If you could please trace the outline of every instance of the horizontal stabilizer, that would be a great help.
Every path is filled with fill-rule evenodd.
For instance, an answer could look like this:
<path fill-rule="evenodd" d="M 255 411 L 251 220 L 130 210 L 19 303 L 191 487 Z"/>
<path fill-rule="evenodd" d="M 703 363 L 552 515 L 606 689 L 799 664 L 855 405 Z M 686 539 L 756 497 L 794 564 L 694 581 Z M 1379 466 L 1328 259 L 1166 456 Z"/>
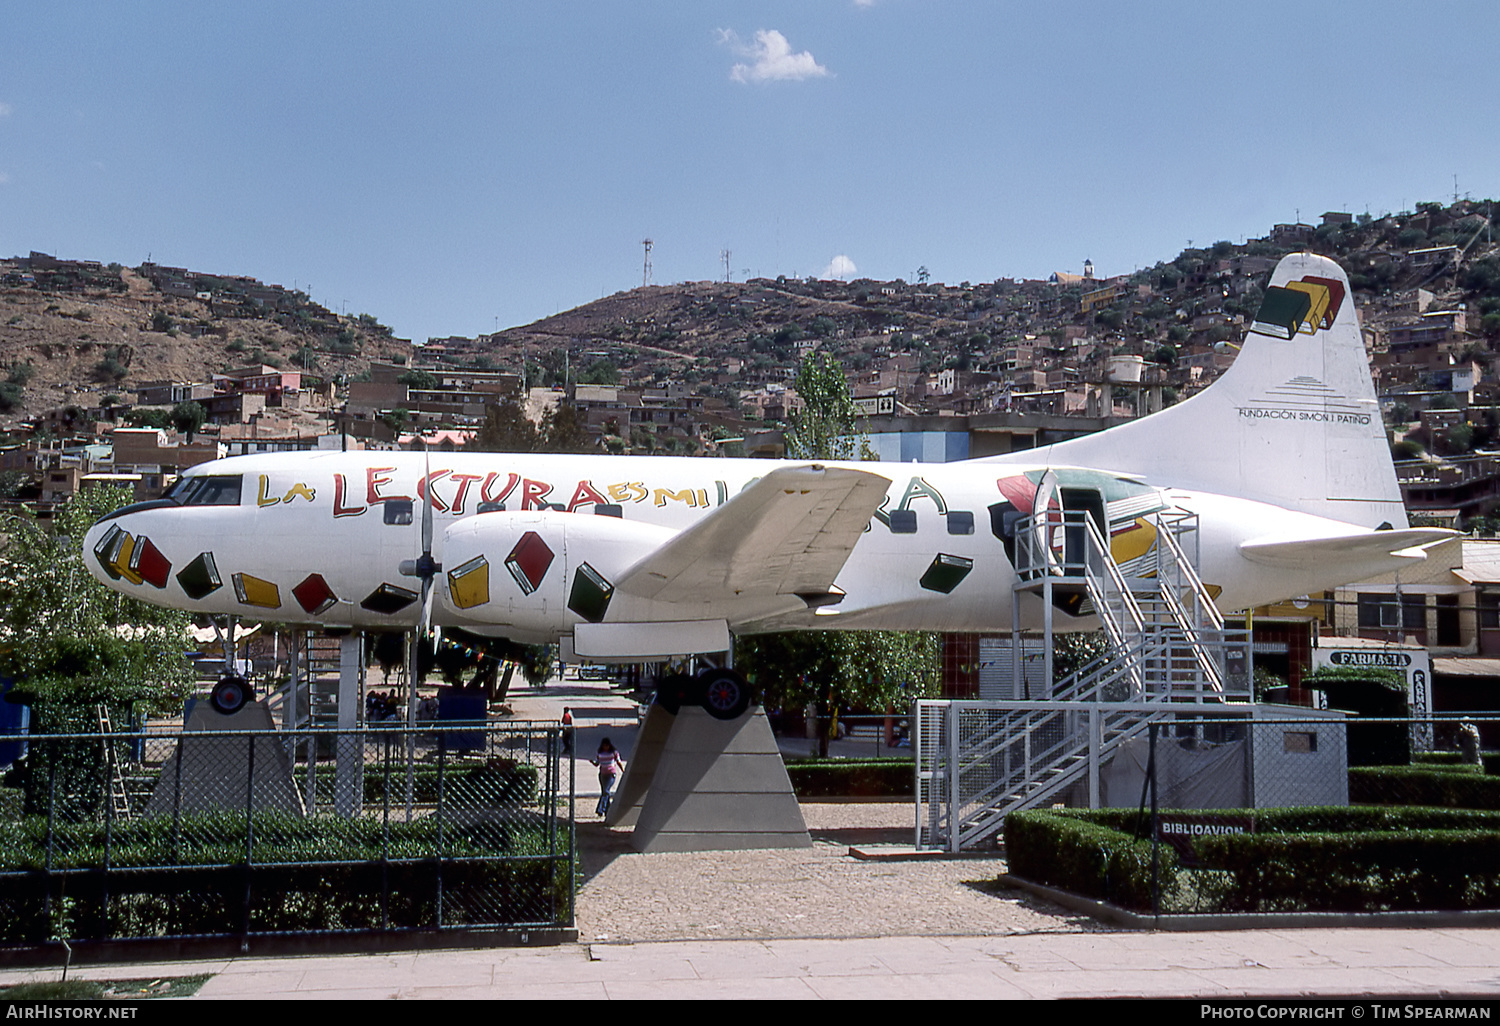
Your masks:
<path fill-rule="evenodd" d="M 890 486 L 887 477 L 854 468 L 808 464 L 771 470 L 725 504 L 642 559 L 617 581 L 618 591 L 644 598 L 673 602 L 712 602 L 739 598 L 827 594 Z"/>
<path fill-rule="evenodd" d="M 1295 568 L 1320 564 L 1345 565 L 1376 565 L 1371 574 L 1382 572 L 1381 568 L 1394 568 L 1404 562 L 1425 558 L 1425 548 L 1458 536 L 1457 532 L 1435 528 L 1414 528 L 1401 530 L 1353 532 L 1345 535 L 1305 538 L 1266 537 L 1249 540 L 1241 544 L 1240 551 L 1247 560 L 1270 567 Z"/>

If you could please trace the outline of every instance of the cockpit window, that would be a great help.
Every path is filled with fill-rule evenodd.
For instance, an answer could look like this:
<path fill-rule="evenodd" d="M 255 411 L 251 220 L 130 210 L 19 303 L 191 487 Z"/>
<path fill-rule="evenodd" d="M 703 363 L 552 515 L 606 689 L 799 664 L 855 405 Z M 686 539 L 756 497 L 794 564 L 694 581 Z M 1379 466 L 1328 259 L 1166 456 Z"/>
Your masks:
<path fill-rule="evenodd" d="M 241 475 L 209 475 L 185 479 L 173 488 L 168 497 L 184 506 L 236 506 L 240 504 L 242 481 Z"/>
<path fill-rule="evenodd" d="M 183 504 L 186 496 L 198 487 L 204 479 L 200 476 L 185 476 L 179 478 L 162 497 L 178 504 Z"/>

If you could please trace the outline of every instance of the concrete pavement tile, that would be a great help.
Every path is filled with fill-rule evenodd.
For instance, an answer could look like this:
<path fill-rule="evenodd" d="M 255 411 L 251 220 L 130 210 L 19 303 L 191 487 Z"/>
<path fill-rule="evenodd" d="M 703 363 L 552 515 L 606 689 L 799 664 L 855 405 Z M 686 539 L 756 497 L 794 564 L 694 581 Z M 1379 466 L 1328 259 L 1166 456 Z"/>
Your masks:
<path fill-rule="evenodd" d="M 1212 981 L 1201 979 L 1194 973 L 1170 970 L 1148 971 L 1117 969 L 1102 970 L 1080 969 L 1069 972 L 1051 973 L 1031 973 L 1019 978 L 1009 978 L 1035 998 L 1050 1000 L 1080 998 L 1136 997 L 1225 996 L 1229 991 Z"/>
<path fill-rule="evenodd" d="M 1218 985 L 1232 995 L 1258 997 L 1349 996 L 1402 994 L 1411 985 L 1388 971 L 1372 968 L 1347 968 L 1335 966 L 1322 968 L 1259 970 L 1204 970 L 1195 974 Z"/>
<path fill-rule="evenodd" d="M 649 941 L 624 943 L 596 942 L 586 945 L 592 959 L 598 961 L 630 961 L 640 959 L 654 959 L 666 956 L 675 957 L 688 957 L 692 955 L 711 951 L 741 954 L 748 956 L 770 956 L 763 942 L 755 940 L 681 940 L 677 941 Z"/>
<path fill-rule="evenodd" d="M 1280 931 L 1251 930 L 1235 934 L 1218 934 L 1225 946 L 1246 963 L 1251 963 L 1272 969 L 1315 969 L 1321 967 L 1335 967 L 1340 963 L 1327 953 L 1315 952 L 1308 947 L 1306 938 Z"/>
<path fill-rule="evenodd" d="M 540 988 L 534 983 L 515 981 L 506 986 L 496 985 L 485 987 L 453 987 L 425 986 L 401 989 L 396 998 L 402 1000 L 563 1000 L 600 1000 L 608 997 L 604 982 L 552 983 Z"/>
<path fill-rule="evenodd" d="M 775 979 L 716 979 L 678 980 L 647 983 L 605 981 L 605 988 L 611 1000 L 768 1000 L 815 999 L 818 995 L 810 987 L 807 979 L 782 977 Z"/>
<path fill-rule="evenodd" d="M 314 970 L 304 973 L 297 987 L 298 993 L 328 990 L 367 988 L 371 989 L 388 988 L 394 991 L 402 988 L 439 980 L 446 984 L 481 986 L 490 985 L 494 976 L 493 967 L 484 965 L 452 964 L 434 966 L 429 964 L 420 974 L 413 968 L 394 970 L 379 966 L 347 967 Z"/>
<path fill-rule="evenodd" d="M 1500 973 L 1490 968 L 1456 967 L 1445 969 L 1411 969 L 1392 967 L 1386 971 L 1392 976 L 1403 980 L 1424 994 L 1480 994 L 1493 995 L 1500 994 Z"/>
<path fill-rule="evenodd" d="M 1420 938 L 1372 937 L 1351 936 L 1319 938 L 1309 943 L 1310 950 L 1323 954 L 1345 967 L 1384 967 L 1399 966 L 1415 968 L 1445 968 L 1450 964 L 1428 954 Z"/>
<path fill-rule="evenodd" d="M 767 948 L 782 961 L 798 964 L 814 976 L 888 974 L 892 971 L 887 959 L 898 958 L 905 952 L 905 964 L 926 964 L 943 953 L 936 945 L 929 948 L 921 939 L 893 938 L 874 938 L 837 941 L 819 940 L 786 941 L 780 940 L 766 942 Z M 919 949 L 925 949 L 926 959 L 919 954 Z"/>
<path fill-rule="evenodd" d="M 816 977 L 805 981 L 818 997 L 831 1000 L 1024 1000 L 1033 997 L 1028 991 L 990 972 L 925 974 L 914 973 L 873 977 Z"/>
<path fill-rule="evenodd" d="M 343 1001 L 347 1002 L 385 1000 L 396 1000 L 399 996 L 399 988 L 392 987 L 387 989 L 368 989 L 322 990 L 306 992 L 269 994 L 263 996 L 268 999 L 292 999 L 300 1001 L 310 1000 L 315 1001 Z"/>
<path fill-rule="evenodd" d="M 1427 956 L 1453 966 L 1488 967 L 1500 969 L 1500 934 L 1494 930 L 1468 929 L 1436 929 L 1410 932 L 1409 942 Z"/>
<path fill-rule="evenodd" d="M 204 983 L 197 993 L 197 997 L 245 997 L 294 995 L 302 975 L 301 969 L 284 968 L 279 972 L 264 971 L 244 974 L 226 973 L 217 975 Z"/>
<path fill-rule="evenodd" d="M 1111 935 L 1088 935 L 1065 938 L 1066 942 L 1050 946 L 1049 954 L 1066 959 L 1080 967 L 1097 970 L 1118 970 L 1149 971 L 1167 968 L 1192 969 L 1222 966 L 1232 957 L 1221 949 L 1207 948 L 1196 950 L 1190 943 L 1186 949 L 1158 944 L 1136 946 Z"/>

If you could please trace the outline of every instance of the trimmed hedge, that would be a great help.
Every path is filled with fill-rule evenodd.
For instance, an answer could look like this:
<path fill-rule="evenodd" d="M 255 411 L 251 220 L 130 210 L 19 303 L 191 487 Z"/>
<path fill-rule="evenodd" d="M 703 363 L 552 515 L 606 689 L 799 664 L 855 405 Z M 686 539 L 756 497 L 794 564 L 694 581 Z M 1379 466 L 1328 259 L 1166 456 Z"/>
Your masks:
<path fill-rule="evenodd" d="M 1500 908 L 1500 813 L 1439 808 L 1298 808 L 1275 810 L 1213 810 L 1222 815 L 1255 817 L 1255 834 L 1203 836 L 1192 842 L 1203 869 L 1181 868 L 1170 844 L 1160 846 L 1161 911 L 1236 912 L 1321 911 Z M 1007 818 L 1005 838 L 1010 869 L 1020 877 L 1143 911 L 1152 907 L 1150 840 L 1134 838 L 1135 810 L 1047 811 L 1016 813 Z"/>
<path fill-rule="evenodd" d="M 1465 809 L 1500 810 L 1500 778 L 1482 774 L 1478 767 L 1440 764 L 1436 766 L 1397 766 L 1351 767 L 1348 772 L 1350 802 L 1359 804 L 1432 806 Z"/>
<path fill-rule="evenodd" d="M 437 924 L 440 899 L 443 925 L 564 924 L 571 918 L 571 872 L 564 824 L 552 850 L 544 827 L 535 823 L 444 823 L 441 846 L 434 817 L 384 826 L 379 819 L 311 820 L 271 813 L 253 814 L 253 864 L 248 864 L 244 816 L 222 813 L 184 816 L 178 826 L 169 817 L 112 824 L 105 861 L 106 827 L 96 824 L 54 824 L 49 860 L 46 817 L 28 817 L 0 836 L 0 943 L 39 943 L 48 939 L 47 900 L 71 899 L 77 938 L 113 938 L 254 932 L 431 928 Z"/>
<path fill-rule="evenodd" d="M 1024 879 L 1126 907 L 1150 908 L 1152 891 L 1152 845 L 1149 839 L 1149 818 L 1145 818 L 1144 836 L 1138 839 L 1133 832 L 1136 823 L 1143 819 L 1133 810 L 1101 810 L 1092 812 L 1053 810 L 1034 810 L 1009 814 L 1004 831 L 1008 870 Z M 1165 879 L 1177 870 L 1177 858 L 1170 846 L 1161 846 L 1161 872 Z"/>
<path fill-rule="evenodd" d="M 1444 769 L 1452 771 L 1480 772 L 1490 775 L 1500 775 L 1500 752 L 1488 751 L 1481 753 L 1482 768 L 1476 768 L 1464 762 L 1462 753 L 1446 751 L 1442 752 L 1421 752 L 1413 754 L 1413 765 L 1426 766 L 1436 769 Z"/>
<path fill-rule="evenodd" d="M 911 797 L 914 793 L 914 761 L 909 758 L 886 759 L 788 760 L 786 766 L 795 794 L 801 798 L 832 797 Z"/>

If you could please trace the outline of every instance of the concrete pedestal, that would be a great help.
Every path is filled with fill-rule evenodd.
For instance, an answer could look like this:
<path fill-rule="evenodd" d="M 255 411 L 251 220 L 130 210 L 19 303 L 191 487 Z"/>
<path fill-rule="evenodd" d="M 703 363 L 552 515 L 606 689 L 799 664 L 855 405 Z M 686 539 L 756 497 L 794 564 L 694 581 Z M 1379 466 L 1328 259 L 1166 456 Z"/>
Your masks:
<path fill-rule="evenodd" d="M 265 702 L 250 703 L 231 716 L 218 713 L 204 700 L 194 706 L 171 758 L 167 761 L 143 813 L 148 816 L 225 811 L 274 811 L 300 816 L 306 813 L 295 783 L 291 756 L 285 741 L 271 733 L 275 730 L 271 713 Z M 264 735 L 225 735 L 224 731 L 265 731 Z"/>
<path fill-rule="evenodd" d="M 811 840 L 764 710 L 755 707 L 733 721 L 716 720 L 699 707 L 683 707 L 676 716 L 652 705 L 607 820 L 612 825 L 634 825 L 632 847 L 639 852 L 733 850 L 811 847 Z"/>

